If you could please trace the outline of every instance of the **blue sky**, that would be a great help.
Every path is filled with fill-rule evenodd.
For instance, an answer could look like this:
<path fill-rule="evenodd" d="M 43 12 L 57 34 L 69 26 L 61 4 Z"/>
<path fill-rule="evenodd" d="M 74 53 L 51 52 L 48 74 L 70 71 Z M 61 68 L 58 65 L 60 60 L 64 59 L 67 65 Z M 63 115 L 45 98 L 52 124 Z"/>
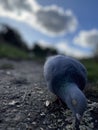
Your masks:
<path fill-rule="evenodd" d="M 20 32 L 22 36 L 27 42 L 27 43 L 30 47 L 33 46 L 34 42 L 40 42 L 40 45 L 45 46 L 49 46 L 49 44 L 54 47 L 55 47 L 60 51 L 62 50 L 64 53 L 72 56 L 81 57 L 85 57 L 92 56 L 94 51 L 95 51 L 96 46 L 98 46 L 98 18 L 97 14 L 98 10 L 98 1 L 96 0 L 85 0 L 87 1 L 81 0 L 74 0 L 76 1 L 70 0 L 10 0 L 12 1 L 6 0 L 0 0 L 0 23 L 5 23 L 15 28 Z"/>
<path fill-rule="evenodd" d="M 61 7 L 65 10 L 67 9 L 71 9 L 73 11 L 77 18 L 79 22 L 80 27 L 78 28 L 81 29 L 90 29 L 95 28 L 97 27 L 98 29 L 98 18 L 97 14 L 98 10 L 98 1 L 96 0 L 85 0 L 87 1 L 83 0 L 74 0 L 76 1 L 72 0 L 37 0 L 41 5 L 45 6 L 49 5 L 56 4 Z"/>

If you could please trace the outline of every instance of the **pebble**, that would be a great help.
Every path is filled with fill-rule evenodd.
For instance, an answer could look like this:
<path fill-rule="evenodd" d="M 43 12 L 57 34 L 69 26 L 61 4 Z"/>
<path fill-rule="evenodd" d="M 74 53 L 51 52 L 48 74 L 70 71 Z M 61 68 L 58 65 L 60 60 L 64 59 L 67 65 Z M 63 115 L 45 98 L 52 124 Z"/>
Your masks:
<path fill-rule="evenodd" d="M 18 101 L 12 100 L 13 101 L 9 102 L 9 105 L 15 105 L 17 102 Z"/>
<path fill-rule="evenodd" d="M 45 104 L 47 108 L 50 104 L 51 103 L 47 100 L 45 103 Z"/>
<path fill-rule="evenodd" d="M 33 125 L 36 125 L 36 122 L 32 122 Z"/>
<path fill-rule="evenodd" d="M 6 72 L 7 75 L 11 75 L 11 72 L 9 71 Z"/>
<path fill-rule="evenodd" d="M 44 116 L 45 116 L 45 113 L 43 112 L 39 115 Z"/>
<path fill-rule="evenodd" d="M 40 128 L 40 130 L 45 130 L 42 128 Z"/>

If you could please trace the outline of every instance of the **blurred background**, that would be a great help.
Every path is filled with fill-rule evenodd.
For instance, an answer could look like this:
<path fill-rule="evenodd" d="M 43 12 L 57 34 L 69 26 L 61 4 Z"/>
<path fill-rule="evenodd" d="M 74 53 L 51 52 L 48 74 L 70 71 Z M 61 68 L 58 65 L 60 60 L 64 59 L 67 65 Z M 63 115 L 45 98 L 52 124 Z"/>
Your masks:
<path fill-rule="evenodd" d="M 97 16 L 98 9 L 97 4 L 98 6 L 98 1 L 96 0 L 86 1 L 82 0 L 74 0 L 76 1 L 70 0 L 17 0 L 0 0 L 0 57 L 2 58 L 19 59 L 42 60 L 51 55 L 60 54 L 62 54 L 70 56 L 77 58 L 83 62 L 87 68 L 89 80 L 97 82 L 98 76 L 98 21 L 98 14 Z"/>

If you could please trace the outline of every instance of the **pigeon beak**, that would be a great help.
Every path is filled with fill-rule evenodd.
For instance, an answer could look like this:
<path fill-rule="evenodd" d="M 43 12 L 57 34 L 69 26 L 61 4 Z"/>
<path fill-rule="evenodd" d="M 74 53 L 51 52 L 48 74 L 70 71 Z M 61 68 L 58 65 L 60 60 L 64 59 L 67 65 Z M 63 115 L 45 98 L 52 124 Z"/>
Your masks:
<path fill-rule="evenodd" d="M 82 117 L 81 116 L 79 113 L 76 113 L 76 119 L 80 122 Z"/>

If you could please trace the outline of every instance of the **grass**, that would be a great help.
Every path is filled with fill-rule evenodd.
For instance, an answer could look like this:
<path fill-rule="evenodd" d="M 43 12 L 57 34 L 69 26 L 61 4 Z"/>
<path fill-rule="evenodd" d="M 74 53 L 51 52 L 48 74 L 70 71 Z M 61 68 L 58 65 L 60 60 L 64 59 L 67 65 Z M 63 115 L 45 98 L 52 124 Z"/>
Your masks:
<path fill-rule="evenodd" d="M 6 57 L 12 59 L 28 59 L 29 57 L 28 53 L 11 45 L 9 45 L 5 43 L 3 44 L 4 43 L 1 44 L 0 42 L 0 57 L 3 58 L 1 57 Z"/>
<path fill-rule="evenodd" d="M 0 42 L 0 57 L 6 57 L 12 59 L 30 59 L 30 58 L 29 54 L 21 49 L 15 47 L 11 45 L 9 45 L 6 43 L 2 44 L 4 43 L 1 44 Z M 88 75 L 88 81 L 93 82 L 98 82 L 98 61 L 97 61 L 94 59 L 88 59 L 80 61 L 84 64 L 87 69 Z M 31 58 L 31 59 L 39 61 L 41 60 L 42 62 L 42 58 L 41 57 L 37 57 L 35 56 Z M 3 68 L 9 68 L 12 66 L 6 65 L 4 65 Z"/>
<path fill-rule="evenodd" d="M 88 76 L 88 80 L 92 82 L 92 81 L 97 82 L 98 82 L 98 61 L 97 61 L 94 59 L 85 59 L 87 60 L 82 60 L 82 62 L 85 66 L 87 68 Z"/>

